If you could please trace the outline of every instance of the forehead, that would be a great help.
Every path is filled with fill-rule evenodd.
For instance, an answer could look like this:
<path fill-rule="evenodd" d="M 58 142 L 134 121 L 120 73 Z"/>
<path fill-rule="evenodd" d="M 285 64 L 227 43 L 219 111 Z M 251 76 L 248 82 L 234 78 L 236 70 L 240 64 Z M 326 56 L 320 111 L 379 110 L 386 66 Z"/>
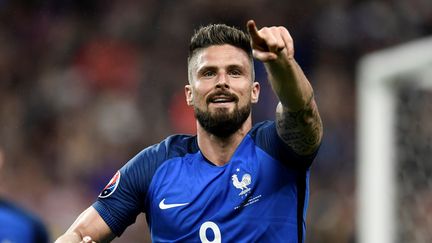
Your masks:
<path fill-rule="evenodd" d="M 242 66 L 246 68 L 250 68 L 250 61 L 248 56 L 246 52 L 239 48 L 234 46 L 225 44 L 226 45 L 216 45 L 204 48 L 196 53 L 194 58 L 195 60 L 196 67 L 198 70 L 204 67 L 210 66 L 221 67 L 236 65 L 238 66 Z"/>

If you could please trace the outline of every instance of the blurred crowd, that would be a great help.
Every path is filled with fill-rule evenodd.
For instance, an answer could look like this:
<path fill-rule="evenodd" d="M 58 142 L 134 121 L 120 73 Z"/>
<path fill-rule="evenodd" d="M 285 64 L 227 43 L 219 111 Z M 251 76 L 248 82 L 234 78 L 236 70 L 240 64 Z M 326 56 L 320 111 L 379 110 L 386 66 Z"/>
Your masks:
<path fill-rule="evenodd" d="M 311 196 L 308 214 L 307 242 L 336 243 L 355 242 L 355 79 L 356 63 L 361 56 L 373 51 L 432 34 L 432 2 L 428 0 L 377 0 L 373 1 L 347 0 L 280 1 L 264 0 L 209 1 L 201 0 L 115 0 L 111 1 L 69 0 L 2 0 L 0 4 L 0 151 L 4 156 L 4 165 L 0 174 L 0 195 L 23 206 L 42 218 L 54 238 L 66 230 L 80 212 L 91 204 L 116 170 L 143 148 L 159 141 L 172 133 L 194 133 L 195 125 L 192 110 L 186 106 L 182 88 L 187 82 L 187 53 L 190 37 L 197 27 L 211 23 L 224 23 L 245 29 L 247 19 L 254 19 L 259 26 L 282 25 L 288 28 L 295 41 L 296 58 L 312 82 L 325 127 L 323 144 L 312 169 Z M 254 122 L 273 118 L 276 100 L 266 81 L 266 76 L 262 64 L 256 62 L 257 78 L 263 87 L 260 103 L 254 106 Z M 144 230 L 144 218 L 140 217 L 136 226 L 126 231 L 124 241 L 146 241 L 149 232 Z"/>

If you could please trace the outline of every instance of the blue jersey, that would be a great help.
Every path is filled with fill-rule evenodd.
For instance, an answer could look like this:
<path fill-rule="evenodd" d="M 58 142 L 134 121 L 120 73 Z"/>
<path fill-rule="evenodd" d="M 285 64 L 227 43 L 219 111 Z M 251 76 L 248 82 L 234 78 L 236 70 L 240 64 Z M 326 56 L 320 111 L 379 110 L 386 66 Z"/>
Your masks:
<path fill-rule="evenodd" d="M 45 227 L 40 220 L 31 214 L 16 206 L 6 201 L 0 200 L 0 242 L 21 243 L 49 243 L 49 237 Z"/>
<path fill-rule="evenodd" d="M 137 215 L 142 212 L 146 214 L 153 242 L 284 242 L 295 243 L 304 242 L 306 209 L 308 201 L 308 189 L 309 167 L 315 155 L 305 157 L 295 154 L 278 137 L 274 122 L 267 121 L 254 126 L 244 138 L 228 163 L 223 166 L 215 166 L 205 158 L 198 148 L 196 136 L 174 135 L 157 144 L 143 150 L 118 171 L 102 192 L 93 206 L 116 235 L 120 236 L 127 227 L 135 221 Z"/>

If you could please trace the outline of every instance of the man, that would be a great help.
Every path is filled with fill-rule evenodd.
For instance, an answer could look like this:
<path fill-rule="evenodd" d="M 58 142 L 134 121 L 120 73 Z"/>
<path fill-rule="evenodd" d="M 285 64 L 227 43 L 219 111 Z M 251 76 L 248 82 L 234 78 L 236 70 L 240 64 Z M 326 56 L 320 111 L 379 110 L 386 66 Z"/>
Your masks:
<path fill-rule="evenodd" d="M 102 241 L 109 241 L 122 234 L 126 227 L 133 223 L 138 213 L 145 212 L 153 242 L 304 242 L 305 218 L 308 196 L 309 167 L 319 146 L 322 135 L 322 126 L 310 83 L 294 59 L 294 48 L 290 33 L 283 27 L 275 27 L 258 29 L 252 20 L 246 24 L 251 38 L 241 31 L 225 25 L 212 25 L 199 29 L 191 39 L 188 61 L 189 84 L 185 86 L 186 103 L 193 107 L 197 121 L 197 136 L 175 135 L 142 151 L 117 172 L 93 205 L 83 212 L 58 242 L 75 242 Z M 258 102 L 260 87 L 254 80 L 253 56 L 264 63 L 273 89 L 280 101 L 276 109 L 276 122 L 266 121 L 252 127 L 251 114 L 251 104 Z"/>
<path fill-rule="evenodd" d="M 47 230 L 45 226 L 39 218 L 35 215 L 21 207 L 5 199 L 0 196 L 0 243 L 4 243 L 8 242 L 12 243 L 16 242 L 37 243 L 46 243 L 50 242 L 49 235 Z M 2 148 L 0 146 L 0 173 L 5 162 L 5 155 Z M 1 178 L 1 172 L 0 175 Z"/>
<path fill-rule="evenodd" d="M 45 226 L 40 219 L 31 213 L 15 204 L 0 197 L 0 242 L 15 242 L 38 243 L 46 243 L 50 242 L 49 235 Z"/>

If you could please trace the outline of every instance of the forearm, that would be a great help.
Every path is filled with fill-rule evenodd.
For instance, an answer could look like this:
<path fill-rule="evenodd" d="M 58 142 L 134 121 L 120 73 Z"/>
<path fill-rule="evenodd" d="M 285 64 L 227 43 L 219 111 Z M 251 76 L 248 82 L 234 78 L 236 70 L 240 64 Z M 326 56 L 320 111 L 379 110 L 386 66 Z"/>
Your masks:
<path fill-rule="evenodd" d="M 108 226 L 98 213 L 93 207 L 90 207 L 82 213 L 79 216 L 66 232 L 61 236 L 57 239 L 56 243 L 63 243 L 86 242 L 82 238 L 88 238 L 92 239 L 88 242 L 109 242 L 115 238 L 115 236 L 112 232 Z"/>
<path fill-rule="evenodd" d="M 307 108 L 306 106 L 310 105 L 310 101 L 313 96 L 313 90 L 308 80 L 300 67 L 294 59 L 294 58 L 283 57 L 271 62 L 264 63 L 268 74 L 269 81 L 275 93 L 279 99 L 282 105 L 286 110 L 293 111 L 298 111 Z"/>
<path fill-rule="evenodd" d="M 280 100 L 276 112 L 277 131 L 282 140 L 288 145 L 297 153 L 303 155 L 307 155 L 314 152 L 320 144 L 322 135 L 322 123 L 314 97 L 311 85 L 300 67 L 294 59 L 283 59 L 278 62 L 267 63 L 266 67 L 269 74 L 269 80 L 274 91 Z"/>

